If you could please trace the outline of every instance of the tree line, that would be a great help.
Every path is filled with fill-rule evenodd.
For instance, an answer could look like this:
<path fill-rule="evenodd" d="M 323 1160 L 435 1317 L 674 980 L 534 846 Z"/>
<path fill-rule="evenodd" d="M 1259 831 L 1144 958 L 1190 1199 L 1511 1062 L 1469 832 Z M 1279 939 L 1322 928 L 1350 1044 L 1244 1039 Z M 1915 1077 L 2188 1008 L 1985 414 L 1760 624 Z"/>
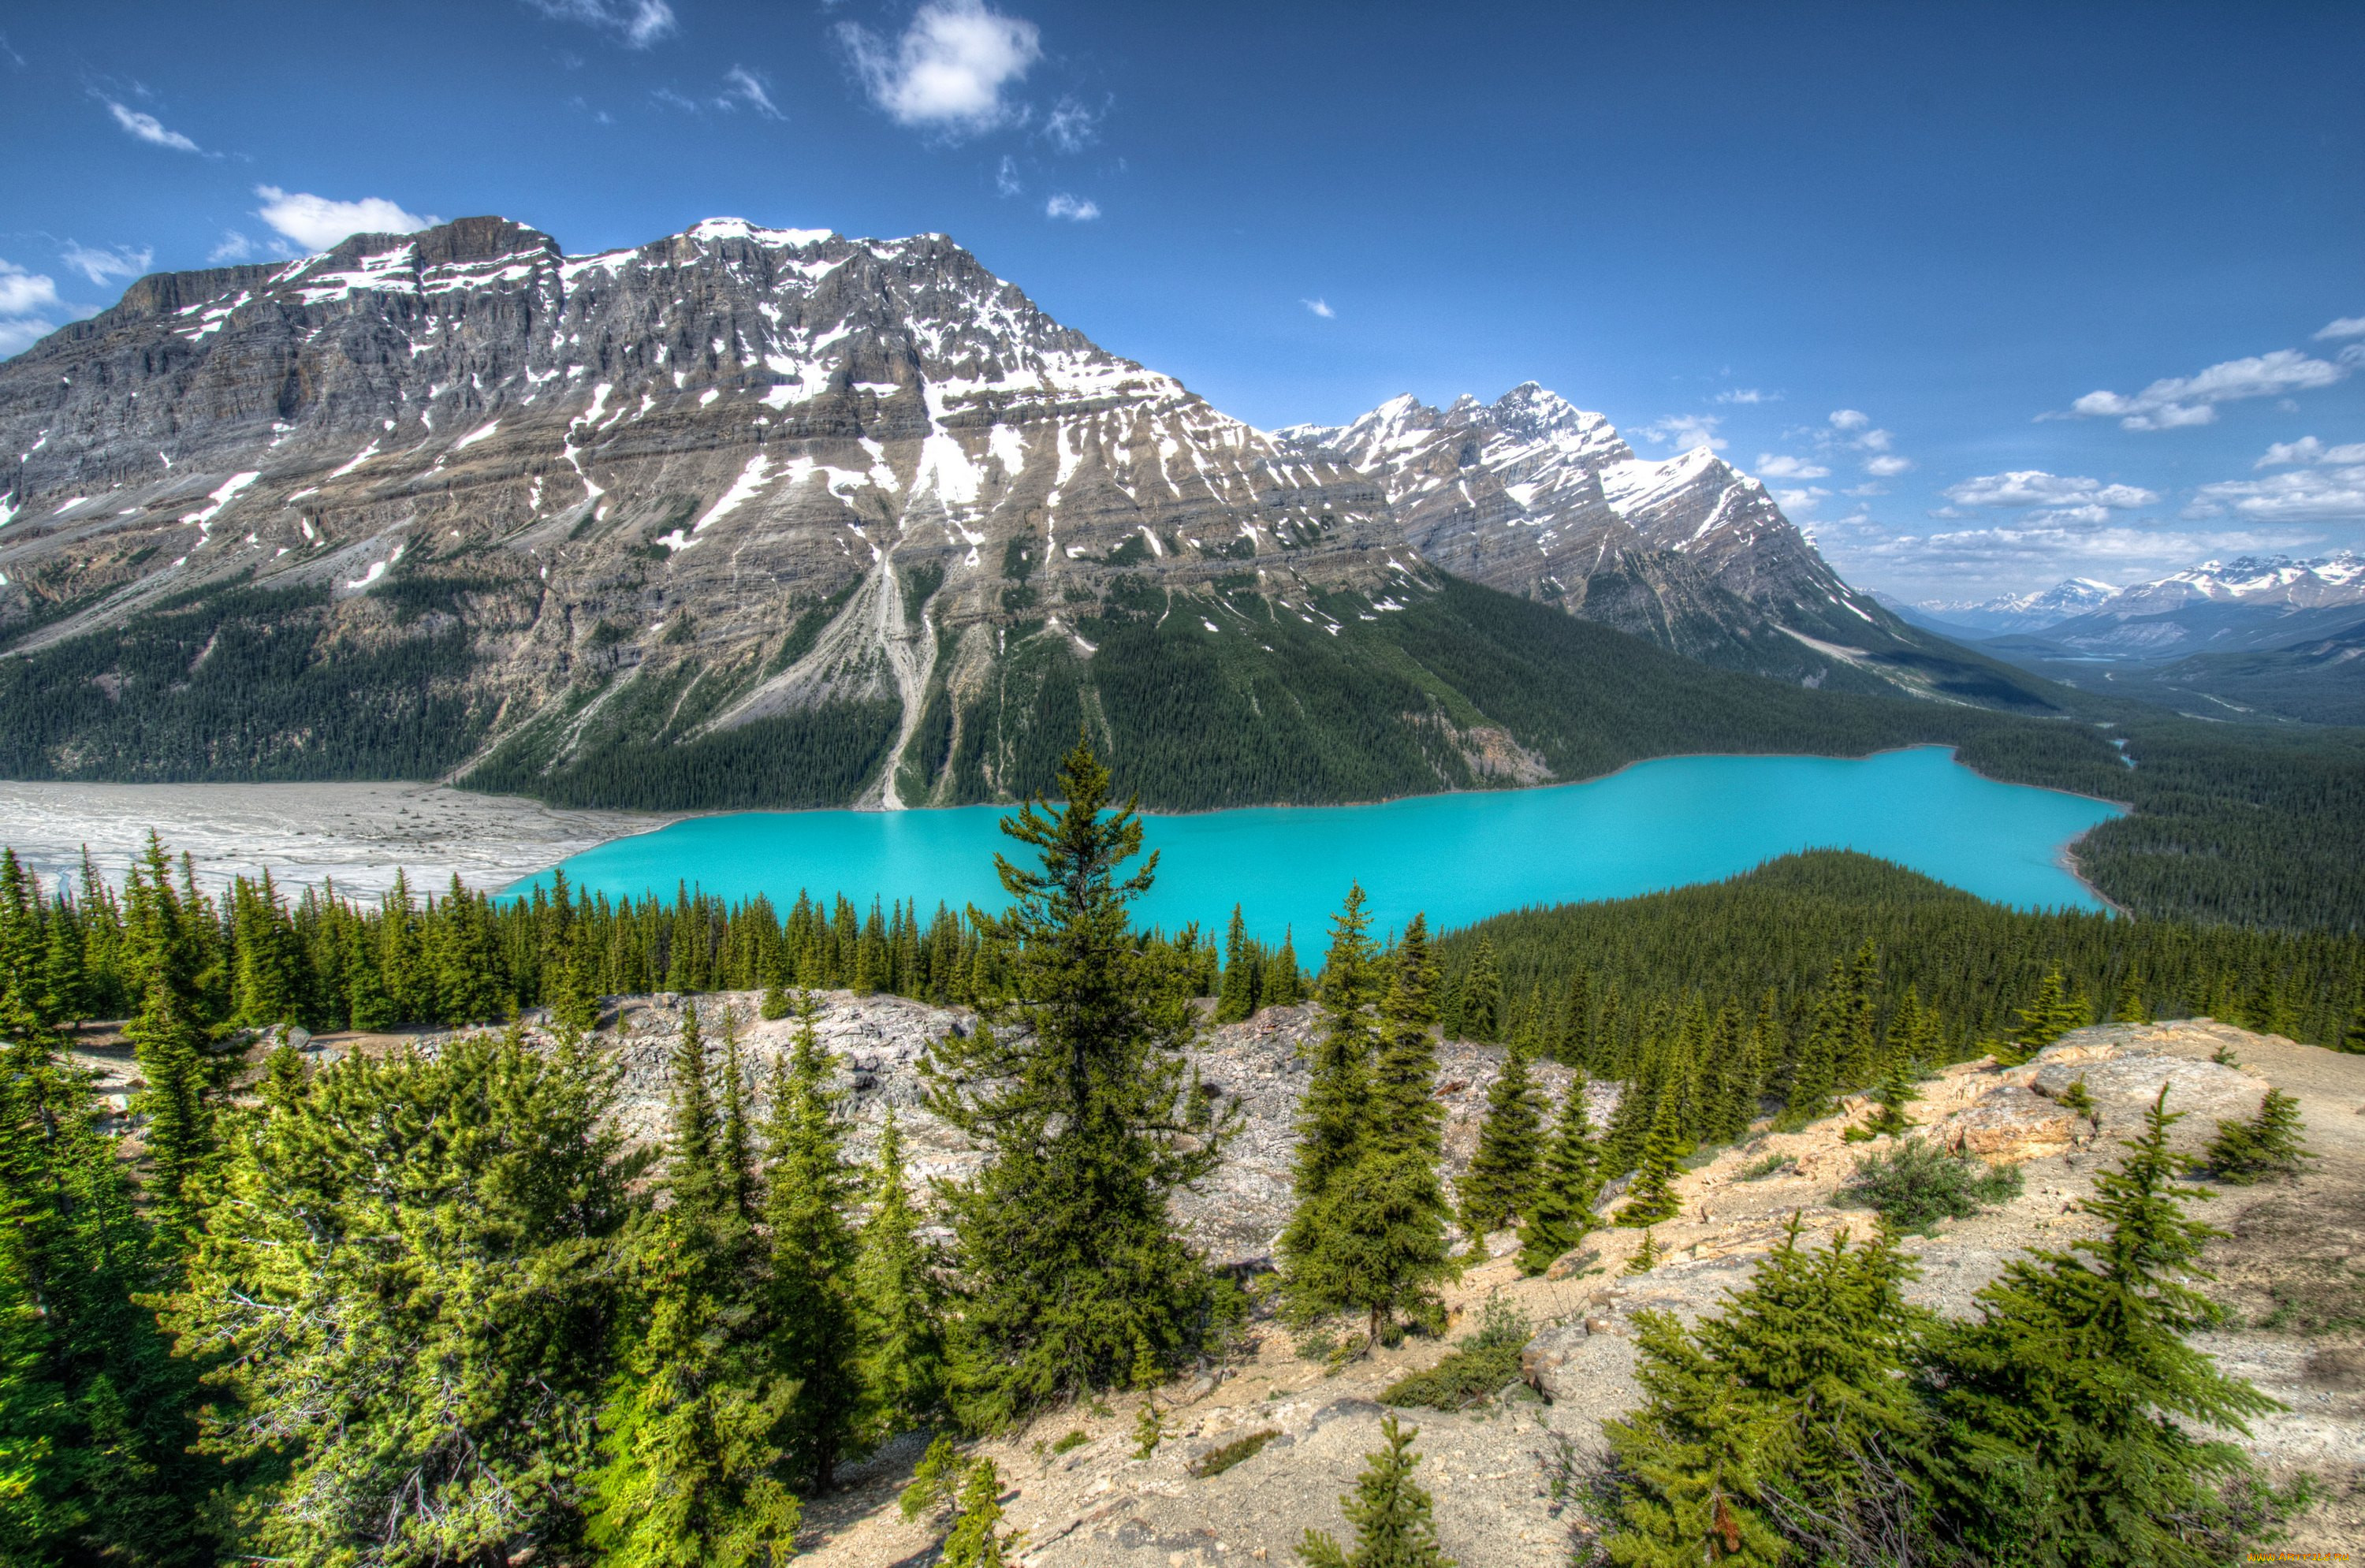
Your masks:
<path fill-rule="evenodd" d="M 1309 989 L 1317 1012 L 1272 1301 L 1303 1329 L 1346 1322 L 1366 1345 L 1443 1328 L 1442 1294 L 1478 1237 L 1516 1229 L 1523 1268 L 1541 1273 L 1604 1222 L 1645 1229 L 1671 1216 L 1681 1162 L 1772 1112 L 1796 1125 L 1868 1086 L 1893 1132 L 1913 1080 L 1957 1047 L 1946 1013 L 1861 928 L 1789 1007 L 1693 991 L 1644 1002 L 1626 1034 L 1532 985 L 1528 1004 L 1485 930 L 1431 945 L 1422 920 L 1384 943 L 1351 890 L 1313 980 L 1233 925 L 1224 945 L 1138 930 L 1127 914 L 1157 870 L 1100 762 L 1080 745 L 1061 772 L 1061 805 L 1005 819 L 1032 864 L 997 863 L 1010 905 L 1002 914 L 725 907 L 690 896 L 611 908 L 576 892 L 495 904 L 461 890 L 414 911 L 400 889 L 372 910 L 248 884 L 218 906 L 154 843 L 123 887 L 50 899 L 1 857 L 0 1140 L 0 1547 L 17 1562 L 418 1563 L 593 1558 L 617 1563 L 775 1564 L 840 1464 L 902 1430 L 995 1431 L 1050 1406 L 1158 1385 L 1226 1344 L 1253 1303 L 1178 1231 L 1169 1199 L 1216 1169 L 1239 1116 L 1198 1081 L 1185 1056 L 1208 995 L 1236 1010 Z M 2036 1255 L 1990 1291 L 1978 1334 L 1893 1312 L 1902 1260 L 1876 1246 L 1777 1256 L 1726 1316 L 1759 1338 L 1645 1343 L 1647 1406 L 1612 1431 L 1620 1561 L 1773 1560 L 1823 1529 L 1906 1529 L 1912 1540 L 2030 1540 L 2070 1552 L 2163 1508 L 2186 1543 L 2238 1544 L 2276 1511 L 2230 1450 L 2184 1440 L 2154 1409 L 2219 1419 L 2264 1407 L 2180 1349 L 2191 1252 L 2157 1126 L 2098 1209 L 2130 1240 L 2086 1259 Z M 868 1168 L 850 1161 L 809 988 L 846 973 L 878 985 L 965 987 L 978 1026 L 931 1043 L 920 1067 L 926 1108 L 983 1154 L 974 1176 L 914 1192 L 891 1121 Z M 438 1006 L 477 1014 L 518 1007 L 522 976 L 547 989 L 548 1039 L 511 1027 L 316 1069 L 285 1043 L 251 1063 L 254 1024 L 301 1015 L 307 909 Z M 636 1148 L 616 1128 L 617 1067 L 579 1017 L 622 951 L 696 990 L 734 979 L 797 1022 L 793 1047 L 768 1079 L 750 1070 L 728 1005 L 691 1003 L 671 1054 L 667 1136 Z M 1445 1007 L 1508 1038 L 1471 1167 L 1452 1183 L 1443 1173 L 1436 1045 Z M 144 1085 L 129 1127 L 102 1114 L 59 1028 L 106 985 L 118 987 Z M 2081 972 L 2053 967 L 2023 991 L 1996 1047 L 2025 1055 L 2094 1014 Z M 1357 1522 L 1429 1540 L 1396 1433 Z M 997 1561 L 992 1476 L 981 1466 L 963 1483 L 947 1560 Z M 1554 1106 L 1533 1069 L 1555 1050 L 1584 1067 Z M 1587 1078 L 1618 1079 L 1617 1109 L 1595 1126 Z M 1878 1422 L 1826 1421 L 1825 1392 Z M 1798 1357 L 1850 1357 L 1799 1384 Z"/>

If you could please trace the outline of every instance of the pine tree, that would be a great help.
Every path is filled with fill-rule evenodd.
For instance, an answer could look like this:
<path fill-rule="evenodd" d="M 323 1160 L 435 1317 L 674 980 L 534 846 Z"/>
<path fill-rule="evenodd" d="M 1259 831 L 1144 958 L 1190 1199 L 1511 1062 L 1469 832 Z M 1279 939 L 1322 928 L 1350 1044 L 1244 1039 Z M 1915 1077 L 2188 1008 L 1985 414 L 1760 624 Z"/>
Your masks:
<path fill-rule="evenodd" d="M 1004 1512 L 1000 1498 L 1001 1482 L 993 1461 L 981 1459 L 971 1466 L 958 1497 L 957 1517 L 937 1558 L 938 1568 L 1005 1568 L 1009 1555 L 1015 1552 L 1022 1543 L 1023 1531 L 998 1532 L 998 1527 Z"/>
<path fill-rule="evenodd" d="M 1347 1175 L 1366 1154 L 1365 1137 L 1370 1126 L 1371 1073 L 1379 1031 L 1374 1007 L 1379 992 L 1378 968 L 1361 886 L 1352 886 L 1334 924 L 1333 937 L 1317 991 L 1326 1025 L 1311 1058 L 1307 1085 L 1300 1103 L 1293 1213 L 1278 1241 L 1283 1282 L 1295 1316 L 1305 1320 L 1339 1308 L 1337 1271 L 1306 1266 L 1331 1238 L 1324 1200 L 1332 1184 Z"/>
<path fill-rule="evenodd" d="M 626 1299 L 615 1250 L 636 1207 L 631 1189 L 644 1163 L 627 1155 L 615 1121 L 615 1067 L 566 1042 L 545 1053 L 511 1034 L 446 1041 L 434 1057 L 348 1058 L 318 1074 L 298 1105 L 235 1144 L 216 1204 L 163 1316 L 184 1359 L 207 1367 L 219 1393 L 203 1419 L 207 1449 L 235 1465 L 236 1511 L 256 1523 L 244 1551 L 302 1564 L 503 1561 L 528 1550 L 574 1561 L 599 1458 L 597 1416 L 610 1398 Z M 335 1334 L 289 1334 L 290 1323 L 337 1324 Z"/>
<path fill-rule="evenodd" d="M 1293 1215 L 1294 1247 L 1288 1285 L 1295 1309 L 1304 1316 L 1328 1311 L 1359 1311 L 1367 1318 L 1367 1347 L 1390 1338 L 1398 1315 L 1441 1327 L 1443 1313 L 1435 1284 L 1459 1274 L 1445 1240 L 1450 1211 L 1438 1174 L 1443 1114 L 1433 1096 L 1436 1063 L 1429 1031 L 1437 973 L 1429 957 L 1425 919 L 1416 915 L 1394 956 L 1377 965 L 1386 982 L 1379 1014 L 1377 1055 L 1360 1106 L 1353 1162 L 1328 1181 L 1321 1194 Z"/>
<path fill-rule="evenodd" d="M 2234 1184 L 2249 1184 L 2268 1177 L 2293 1177 L 2300 1173 L 2303 1160 L 2315 1158 L 2303 1145 L 2303 1125 L 2296 1100 L 2278 1089 L 2269 1088 L 2255 1116 L 2246 1121 L 2219 1121 L 2216 1135 L 2204 1152 L 2203 1161 L 2210 1176 Z"/>
<path fill-rule="evenodd" d="M 1212 1171 L 1235 1124 L 1229 1118 L 1193 1126 L 1194 1092 L 1182 1049 L 1195 1029 L 1186 975 L 1170 954 L 1146 948 L 1128 929 L 1126 906 L 1150 888 L 1157 855 L 1127 877 L 1119 868 L 1141 850 L 1142 823 L 1130 807 L 1107 812 L 1109 775 L 1082 740 L 1059 770 L 1065 805 L 1047 813 L 1031 805 L 1004 819 L 1004 831 L 1041 854 L 1039 873 L 996 861 L 1014 907 L 982 924 L 981 940 L 1007 969 L 1008 1001 L 989 1002 L 970 1036 L 936 1041 L 922 1062 L 932 1111 L 985 1151 L 982 1170 L 944 1195 L 965 1294 L 949 1355 L 954 1405 L 972 1426 L 998 1426 L 1049 1399 L 1131 1380 L 1146 1346 L 1155 1366 L 1171 1369 L 1203 1342 L 1221 1298 L 1212 1273 L 1178 1234 L 1168 1194 Z"/>
<path fill-rule="evenodd" d="M 1419 1429 L 1404 1430 L 1392 1414 L 1384 1418 L 1381 1431 L 1387 1449 L 1366 1455 L 1367 1463 L 1352 1496 L 1341 1498 L 1348 1520 L 1357 1534 L 1352 1552 L 1344 1551 L 1335 1538 L 1309 1529 L 1296 1551 L 1307 1568 L 1454 1568 L 1453 1560 L 1444 1557 L 1434 1534 L 1432 1496 L 1411 1478 L 1421 1458 L 1409 1450 Z"/>
<path fill-rule="evenodd" d="M 1860 1127 L 1850 1129 L 1850 1137 L 1875 1137 L 1884 1136 L 1898 1137 L 1914 1125 L 1903 1112 L 1904 1105 L 1920 1097 L 1915 1087 L 1910 1058 L 1901 1052 L 1892 1055 L 1884 1072 L 1870 1095 L 1879 1108 L 1874 1117 Z"/>
<path fill-rule="evenodd" d="M 1773 1562 L 1799 1545 L 1831 1562 L 1844 1540 L 1927 1540 L 1926 1504 L 1917 1481 L 1932 1453 L 1926 1418 L 1906 1375 L 1929 1315 L 1905 1304 L 1900 1290 L 1912 1267 L 1880 1234 L 1868 1246 L 1852 1246 L 1844 1233 L 1816 1253 L 1799 1249 L 1799 1219 L 1794 1217 L 1786 1241 L 1761 1263 L 1748 1286 L 1689 1334 L 1668 1314 L 1637 1314 L 1643 1407 L 1604 1427 L 1622 1473 L 1619 1531 L 1608 1544 L 1611 1561 L 1622 1563 Z M 1799 1532 L 1810 1520 L 1835 1540 Z"/>
<path fill-rule="evenodd" d="M 1458 1037 L 1489 1043 L 1501 1037 L 1503 999 L 1500 977 L 1491 936 L 1481 935 L 1469 969 L 1461 982 L 1458 1015 Z"/>
<path fill-rule="evenodd" d="M 1505 1053 L 1503 1067 L 1487 1095 L 1487 1110 L 1470 1167 L 1457 1188 L 1462 1229 L 1475 1242 L 1520 1220 L 1533 1202 L 1541 1151 L 1542 1103 L 1524 1051 L 1516 1041 Z"/>
<path fill-rule="evenodd" d="M 810 992 L 800 994 L 792 1055 L 774 1079 L 765 1212 L 771 1238 L 773 1312 L 780 1372 L 799 1384 L 787 1439 L 796 1474 L 813 1490 L 826 1490 L 840 1459 L 852 1449 L 861 1411 L 858 1341 L 850 1275 L 857 1250 L 847 1217 L 857 1183 L 843 1154 L 844 1130 L 836 1116 L 831 1064 L 817 1042 L 818 1003 Z"/>
<path fill-rule="evenodd" d="M 2151 1022 L 2144 1001 L 2145 984 L 2144 976 L 2139 969 L 2130 966 L 2124 975 L 2112 1014 L 2113 1023 L 2142 1024 Z"/>
<path fill-rule="evenodd" d="M 1677 1215 L 1681 1205 L 1671 1185 L 1678 1171 L 1686 1146 L 1680 1133 L 1676 1097 L 1672 1092 L 1663 1094 L 1644 1145 L 1641 1163 L 1626 1201 L 1615 1217 L 1620 1226 L 1648 1227 Z"/>
<path fill-rule="evenodd" d="M 857 1436 L 871 1446 L 925 1424 L 940 1408 L 943 1377 L 942 1304 L 906 1182 L 899 1128 L 891 1105 L 883 1125 L 871 1182 L 869 1212 L 859 1237 L 853 1283 L 860 1350 L 859 1382 L 864 1401 Z"/>
<path fill-rule="evenodd" d="M 1236 903 L 1227 934 L 1221 990 L 1215 1019 L 1218 1024 L 1240 1021 L 1253 1015 L 1260 1006 L 1264 968 L 1261 955 L 1248 936 L 1242 909 Z"/>
<path fill-rule="evenodd" d="M 2347 1054 L 2365 1054 L 2365 991 L 2360 991 L 2359 998 L 2349 1012 L 2337 1043 L 2337 1048 Z"/>
<path fill-rule="evenodd" d="M 2245 1418 L 2281 1407 L 2247 1383 L 2226 1376 L 2184 1337 L 2216 1321 L 2217 1310 L 2188 1282 L 2207 1279 L 2197 1261 L 2204 1243 L 2221 1233 L 2183 1215 L 2183 1202 L 2208 1194 L 2176 1182 L 2190 1161 L 2169 1151 L 2164 1090 L 2119 1169 L 2096 1177 L 2096 1195 L 2080 1205 L 2109 1227 L 2103 1238 L 2025 1255 L 1978 1295 L 1978 1318 L 1937 1328 L 1926 1359 L 1945 1432 L 1934 1476 L 1943 1518 L 1968 1550 L 1990 1560 L 2192 1567 L 2236 1559 L 2260 1526 L 2247 1459 L 2235 1443 L 2192 1435 L 2201 1425 L 2246 1433 Z"/>
<path fill-rule="evenodd" d="M 161 975 L 151 980 L 141 1013 L 124 1028 L 146 1085 L 137 1103 L 146 1114 L 147 1188 L 158 1245 L 175 1255 L 192 1243 L 206 1199 L 206 1186 L 218 1148 L 213 1096 L 215 1071 L 200 1031 L 185 1014 L 184 1004 Z"/>
<path fill-rule="evenodd" d="M 631 1359 L 632 1383 L 608 1413 L 610 1462 L 598 1480 L 595 1543 L 614 1568 L 691 1568 L 694 1564 L 768 1565 L 791 1548 L 801 1508 L 775 1474 L 789 1460 L 779 1442 L 797 1391 L 794 1382 L 775 1374 L 763 1342 L 757 1243 L 730 1174 L 726 1126 L 714 1107 L 710 1060 L 695 1005 L 688 1005 L 670 1065 L 672 1105 L 667 1184 L 671 1198 L 638 1261 L 644 1276 L 646 1330 Z"/>
<path fill-rule="evenodd" d="M 1580 1072 L 1572 1078 L 1557 1127 L 1546 1155 L 1535 1198 L 1521 1234 L 1520 1270 L 1530 1276 L 1543 1273 L 1557 1260 L 1576 1247 L 1595 1226 L 1592 1205 L 1600 1185 L 1598 1146 L 1587 1115 L 1585 1078 Z"/>
<path fill-rule="evenodd" d="M 2085 999 L 2068 985 L 2058 967 L 2047 971 L 2031 1005 L 2019 1011 L 2019 1025 L 2012 1037 L 2018 1059 L 2023 1059 L 2055 1042 L 2070 1030 L 2086 1025 L 2091 1015 Z"/>

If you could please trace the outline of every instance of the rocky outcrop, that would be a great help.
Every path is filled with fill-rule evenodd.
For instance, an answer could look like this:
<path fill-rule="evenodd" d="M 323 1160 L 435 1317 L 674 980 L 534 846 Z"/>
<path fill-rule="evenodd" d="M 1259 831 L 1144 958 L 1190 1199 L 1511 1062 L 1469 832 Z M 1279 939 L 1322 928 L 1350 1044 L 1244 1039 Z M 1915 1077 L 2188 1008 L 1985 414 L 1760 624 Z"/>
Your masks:
<path fill-rule="evenodd" d="M 2170 1129 L 2170 1147 L 2195 1156 L 2214 1136 L 2217 1123 L 2254 1115 L 2268 1086 L 2254 1073 L 2166 1047 L 2189 1044 L 2206 1021 L 2159 1025 L 2111 1025 L 2075 1031 L 2020 1067 L 1997 1073 L 1998 1081 L 1971 1104 L 1932 1125 L 1922 1134 L 1952 1150 L 2011 1164 L 2083 1148 L 2100 1138 L 2112 1142 L 2139 1134 L 2146 1113 L 2165 1091 L 2167 1109 L 2180 1118 Z M 2074 1110 L 2061 1103 L 2075 1085 L 2082 1085 L 2091 1110 Z"/>

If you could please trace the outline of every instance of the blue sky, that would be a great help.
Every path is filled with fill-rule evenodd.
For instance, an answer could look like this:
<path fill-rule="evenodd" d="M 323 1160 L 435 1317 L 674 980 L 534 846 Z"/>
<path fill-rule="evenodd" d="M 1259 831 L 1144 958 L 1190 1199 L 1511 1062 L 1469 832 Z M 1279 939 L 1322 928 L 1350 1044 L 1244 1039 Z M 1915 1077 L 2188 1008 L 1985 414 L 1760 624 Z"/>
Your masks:
<path fill-rule="evenodd" d="M 138 273 L 317 247 L 340 229 L 496 211 L 549 230 L 572 252 L 641 242 L 718 214 L 868 235 L 947 231 L 1064 320 L 1260 425 L 1341 420 L 1395 393 L 1491 396 L 1530 377 L 1610 416 L 1648 456 L 1706 440 L 1771 484 L 1852 580 L 1921 599 L 1968 599 L 2080 574 L 2130 581 L 2217 554 L 2365 546 L 2365 6 L 2172 6 L 1087 5 L 1039 0 L 488 0 L 398 5 L 81 3 L 0 14 L 0 351 L 112 301 Z"/>

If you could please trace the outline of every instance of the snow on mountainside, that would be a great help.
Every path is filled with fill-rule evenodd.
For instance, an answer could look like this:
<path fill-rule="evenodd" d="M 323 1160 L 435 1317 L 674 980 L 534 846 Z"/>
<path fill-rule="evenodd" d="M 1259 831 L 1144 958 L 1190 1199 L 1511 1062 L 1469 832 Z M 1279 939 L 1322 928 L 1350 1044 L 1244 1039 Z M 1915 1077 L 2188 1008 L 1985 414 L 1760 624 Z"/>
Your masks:
<path fill-rule="evenodd" d="M 2096 609 L 2122 590 L 2114 585 L 2091 578 L 2071 577 L 2044 590 L 1978 600 L 1924 600 L 1907 608 L 1948 625 L 1991 633 L 2036 631 Z"/>
<path fill-rule="evenodd" d="M 361 235 L 299 261 L 143 277 L 111 308 L 0 364 L 0 633 L 7 654 L 84 672 L 54 693 L 25 693 L 18 766 L 111 775 L 267 768 L 476 769 L 480 782 L 623 799 L 620 756 L 711 742 L 767 723 L 767 767 L 832 759 L 796 789 L 823 801 L 855 778 L 876 804 L 990 798 L 1042 776 L 1053 745 L 1126 701 L 1153 731 L 1176 689 L 1121 661 L 1107 690 L 1089 673 L 1109 627 L 1154 623 L 1159 639 L 1205 633 L 1222 702 L 1176 724 L 1200 728 L 1273 722 L 1251 670 L 1305 672 L 1259 624 L 1306 629 L 1347 658 L 1342 633 L 1440 594 L 1435 567 L 1645 636 L 1679 654 L 1799 682 L 2017 701 L 1935 666 L 1889 613 L 1840 581 L 1759 485 L 1705 450 L 1642 461 L 1607 421 L 1534 385 L 1439 411 L 1402 398 L 1344 427 L 1262 433 L 1058 322 L 942 234 L 879 241 L 718 218 L 639 247 L 571 257 L 538 230 L 478 217 L 406 235 Z M 220 645 L 291 692 L 271 734 L 224 738 L 175 722 L 167 760 L 133 709 L 202 676 Z M 1429 788 L 1534 763 L 1410 687 L 1385 721 Z M 1306 790 L 1378 789 L 1348 769 Z"/>
<path fill-rule="evenodd" d="M 1530 381 L 1487 405 L 1466 394 L 1442 410 L 1401 395 L 1343 426 L 1295 426 L 1274 432 L 1288 447 L 1373 475 L 1384 486 L 1409 542 L 1442 568 L 1507 591 L 1546 600 L 1710 661 L 1770 671 L 1785 669 L 1805 645 L 1779 636 L 1778 628 L 1847 644 L 1901 629 L 1873 599 L 1845 586 L 1782 513 L 1765 487 L 1702 447 L 1660 462 L 1640 459 L 1608 420 Z"/>
<path fill-rule="evenodd" d="M 2201 602 L 2279 606 L 2293 609 L 2311 609 L 2365 602 L 2365 556 L 2344 550 L 2312 559 L 2296 560 L 2283 555 L 2245 556 L 2227 561 L 2210 560 L 2189 569 L 2125 588 L 2092 608 L 2101 613 L 2117 616 L 2155 613 Z"/>

